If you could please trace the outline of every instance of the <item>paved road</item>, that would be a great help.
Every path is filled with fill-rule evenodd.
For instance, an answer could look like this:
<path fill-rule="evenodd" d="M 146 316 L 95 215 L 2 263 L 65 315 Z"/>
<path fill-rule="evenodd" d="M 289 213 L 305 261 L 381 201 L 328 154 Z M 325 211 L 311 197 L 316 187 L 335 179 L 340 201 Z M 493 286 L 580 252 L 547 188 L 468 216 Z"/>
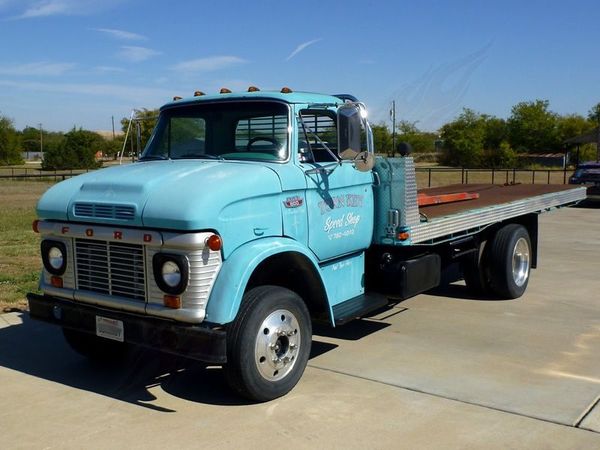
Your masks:
<path fill-rule="evenodd" d="M 332 331 L 318 329 L 308 369 L 297 388 L 284 399 L 252 406 L 229 394 L 217 368 L 209 368 L 147 351 L 140 352 L 124 367 L 98 367 L 79 357 L 66 346 L 58 330 L 15 312 L 0 317 L 0 448 L 293 448 L 301 447 L 476 448 L 600 448 L 600 267 L 600 209 L 573 208 L 541 216 L 540 268 L 533 272 L 527 294 L 519 300 L 497 302 L 470 298 L 461 284 L 408 300 L 383 313 Z"/>

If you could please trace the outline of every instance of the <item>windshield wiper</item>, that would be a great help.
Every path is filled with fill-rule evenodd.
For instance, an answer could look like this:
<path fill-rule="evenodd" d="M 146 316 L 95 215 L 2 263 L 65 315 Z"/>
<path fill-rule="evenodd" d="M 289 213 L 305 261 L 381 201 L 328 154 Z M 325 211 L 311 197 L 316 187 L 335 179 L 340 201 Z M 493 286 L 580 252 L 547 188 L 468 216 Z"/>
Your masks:
<path fill-rule="evenodd" d="M 171 159 L 210 159 L 223 160 L 225 159 L 221 156 L 209 154 L 185 154 Z"/>
<path fill-rule="evenodd" d="M 168 157 L 161 155 L 147 155 L 147 156 L 140 157 L 138 161 L 142 161 L 159 160 L 167 160 L 168 158 Z"/>

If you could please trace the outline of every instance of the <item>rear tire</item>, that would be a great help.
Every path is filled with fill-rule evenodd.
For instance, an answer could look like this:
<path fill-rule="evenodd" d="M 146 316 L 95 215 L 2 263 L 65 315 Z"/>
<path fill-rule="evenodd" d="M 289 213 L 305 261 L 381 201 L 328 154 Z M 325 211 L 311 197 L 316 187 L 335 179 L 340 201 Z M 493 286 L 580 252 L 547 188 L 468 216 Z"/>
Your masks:
<path fill-rule="evenodd" d="M 67 328 L 62 329 L 64 338 L 71 348 L 79 354 L 92 360 L 106 362 L 118 362 L 125 358 L 128 351 L 128 346 L 127 344 L 99 337 L 88 333 L 82 332 Z"/>
<path fill-rule="evenodd" d="M 283 396 L 295 386 L 303 374 L 309 357 L 312 337 L 312 330 L 309 312 L 304 302 L 296 293 L 278 286 L 261 286 L 252 289 L 245 294 L 238 315 L 228 331 L 227 354 L 228 361 L 224 368 L 227 382 L 238 394 L 255 401 L 267 401 Z"/>
<path fill-rule="evenodd" d="M 531 242 L 528 232 L 522 225 L 514 224 L 509 224 L 498 230 L 492 241 L 490 249 L 490 260 L 491 290 L 498 296 L 505 299 L 514 299 L 522 296 L 526 289 L 528 284 L 531 266 Z"/>

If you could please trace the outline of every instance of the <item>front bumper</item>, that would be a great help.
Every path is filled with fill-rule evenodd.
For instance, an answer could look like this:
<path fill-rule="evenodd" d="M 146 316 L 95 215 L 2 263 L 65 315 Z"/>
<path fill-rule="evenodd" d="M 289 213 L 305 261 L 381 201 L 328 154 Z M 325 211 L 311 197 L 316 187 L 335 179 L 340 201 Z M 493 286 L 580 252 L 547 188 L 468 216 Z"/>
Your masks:
<path fill-rule="evenodd" d="M 27 296 L 30 314 L 32 318 L 75 330 L 92 334 L 96 334 L 96 315 L 122 321 L 124 326 L 124 341 L 130 343 L 208 363 L 221 364 L 226 363 L 226 331 L 216 330 L 201 326 L 187 324 L 120 311 L 111 310 L 83 304 L 46 295 L 40 295 L 29 293 Z"/>

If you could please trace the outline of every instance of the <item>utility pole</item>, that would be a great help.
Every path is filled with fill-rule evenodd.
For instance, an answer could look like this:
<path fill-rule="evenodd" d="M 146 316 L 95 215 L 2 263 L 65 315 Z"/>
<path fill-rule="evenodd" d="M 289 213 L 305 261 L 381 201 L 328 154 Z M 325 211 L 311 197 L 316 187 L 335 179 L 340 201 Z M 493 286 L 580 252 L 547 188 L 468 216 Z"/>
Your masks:
<path fill-rule="evenodd" d="M 39 123 L 40 137 L 40 151 L 42 159 L 43 159 L 43 134 L 42 123 Z"/>
<path fill-rule="evenodd" d="M 395 100 L 392 100 L 392 104 L 391 108 L 390 113 L 392 124 L 392 157 L 394 156 L 396 149 L 396 143 L 395 145 L 396 137 L 396 115 Z"/>
<path fill-rule="evenodd" d="M 115 115 L 111 116 L 112 122 L 112 138 L 114 142 L 115 136 L 115 127 L 114 120 L 114 116 Z"/>

